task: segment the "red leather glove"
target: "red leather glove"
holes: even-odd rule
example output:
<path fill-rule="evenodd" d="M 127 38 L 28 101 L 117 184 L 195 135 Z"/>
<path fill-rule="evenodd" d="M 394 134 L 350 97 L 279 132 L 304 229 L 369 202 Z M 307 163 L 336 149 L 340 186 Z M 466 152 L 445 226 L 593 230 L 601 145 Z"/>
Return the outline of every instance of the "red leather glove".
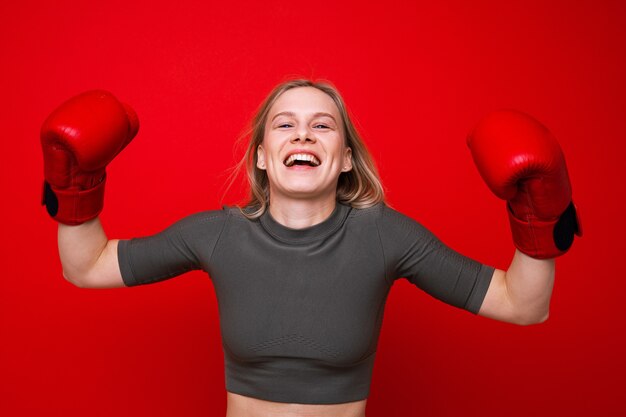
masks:
<path fill-rule="evenodd" d="M 480 121 L 467 138 L 467 142 L 478 170 L 492 192 L 502 199 L 506 200 L 513 239 L 516 247 L 525 254 L 538 259 L 554 258 L 565 253 L 573 243 L 574 235 L 582 236 L 582 230 L 576 207 L 572 200 L 572 192 L 564 156 L 557 141 L 547 128 L 531 117 L 523 113 L 510 110 L 501 110 L 490 114 Z"/>
<path fill-rule="evenodd" d="M 50 215 L 59 222 L 70 225 L 77 225 L 97 217 L 103 208 L 104 188 L 106 177 L 105 167 L 135 136 L 140 125 L 136 113 L 128 106 L 120 102 L 108 92 L 96 90 L 83 93 L 70 99 L 58 107 L 44 122 L 41 131 L 41 142 L 44 160 L 44 188 L 41 200 Z"/>

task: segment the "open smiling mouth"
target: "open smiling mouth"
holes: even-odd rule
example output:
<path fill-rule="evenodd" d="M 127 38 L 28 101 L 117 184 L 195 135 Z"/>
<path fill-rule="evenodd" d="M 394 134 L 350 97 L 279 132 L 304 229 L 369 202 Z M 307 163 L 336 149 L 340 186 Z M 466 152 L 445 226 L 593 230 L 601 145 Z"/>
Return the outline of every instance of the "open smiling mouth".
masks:
<path fill-rule="evenodd" d="M 290 167 L 297 165 L 301 165 L 313 167 L 317 167 L 321 164 L 319 160 L 313 155 L 309 154 L 291 154 L 284 162 L 285 166 Z"/>

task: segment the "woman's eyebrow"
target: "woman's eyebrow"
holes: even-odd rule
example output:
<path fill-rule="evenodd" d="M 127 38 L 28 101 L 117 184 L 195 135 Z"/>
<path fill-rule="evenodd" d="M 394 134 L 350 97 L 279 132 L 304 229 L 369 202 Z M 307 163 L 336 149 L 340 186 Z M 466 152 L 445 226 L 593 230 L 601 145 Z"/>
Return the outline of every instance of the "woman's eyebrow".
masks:
<path fill-rule="evenodd" d="M 277 114 L 273 116 L 272 121 L 276 118 L 280 116 L 295 117 L 295 113 L 287 111 L 282 111 L 284 112 L 277 113 Z"/>
<path fill-rule="evenodd" d="M 327 117 L 331 118 L 335 123 L 336 121 L 334 117 L 334 116 L 329 113 L 325 112 L 318 112 L 314 114 L 314 117 Z"/>
<path fill-rule="evenodd" d="M 329 113 L 325 112 L 317 112 L 313 114 L 313 118 L 320 117 L 328 117 L 330 118 L 336 123 L 334 116 Z M 273 116 L 272 121 L 276 118 L 280 116 L 295 117 L 297 115 L 293 112 L 287 111 L 283 111 Z"/>

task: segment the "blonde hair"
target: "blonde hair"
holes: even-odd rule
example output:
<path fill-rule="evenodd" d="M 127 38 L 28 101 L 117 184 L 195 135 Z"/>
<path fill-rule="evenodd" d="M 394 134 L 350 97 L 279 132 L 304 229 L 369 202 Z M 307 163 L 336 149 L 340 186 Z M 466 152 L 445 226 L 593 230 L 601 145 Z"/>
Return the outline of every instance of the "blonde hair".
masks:
<path fill-rule="evenodd" d="M 346 146 L 352 149 L 352 170 L 340 174 L 337 187 L 337 201 L 358 208 L 370 207 L 384 200 L 384 192 L 376 166 L 365 145 L 350 118 L 343 99 L 335 87 L 327 82 L 315 82 L 304 79 L 296 79 L 284 82 L 276 86 L 261 104 L 252 121 L 249 140 L 245 154 L 236 166 L 230 181 L 229 187 L 240 172 L 245 166 L 249 187 L 249 199 L 241 213 L 251 220 L 260 217 L 266 210 L 269 204 L 269 182 L 266 171 L 257 168 L 257 148 L 263 142 L 266 123 L 270 109 L 279 97 L 285 92 L 291 89 L 301 87 L 313 87 L 325 93 L 333 99 L 343 120 L 344 135 L 346 142 Z"/>

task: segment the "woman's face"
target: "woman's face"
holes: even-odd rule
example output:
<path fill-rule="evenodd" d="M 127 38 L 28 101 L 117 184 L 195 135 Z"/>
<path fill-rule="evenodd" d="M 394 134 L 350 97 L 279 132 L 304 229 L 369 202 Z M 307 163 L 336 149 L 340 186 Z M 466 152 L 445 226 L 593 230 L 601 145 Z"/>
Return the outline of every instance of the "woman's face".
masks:
<path fill-rule="evenodd" d="M 335 198 L 339 175 L 352 169 L 351 158 L 351 149 L 345 146 L 343 122 L 333 99 L 325 93 L 313 87 L 298 87 L 286 91 L 278 98 L 270 109 L 266 123 L 263 142 L 257 149 L 257 167 L 267 171 L 270 187 L 270 201 L 278 195 L 295 198 Z"/>

